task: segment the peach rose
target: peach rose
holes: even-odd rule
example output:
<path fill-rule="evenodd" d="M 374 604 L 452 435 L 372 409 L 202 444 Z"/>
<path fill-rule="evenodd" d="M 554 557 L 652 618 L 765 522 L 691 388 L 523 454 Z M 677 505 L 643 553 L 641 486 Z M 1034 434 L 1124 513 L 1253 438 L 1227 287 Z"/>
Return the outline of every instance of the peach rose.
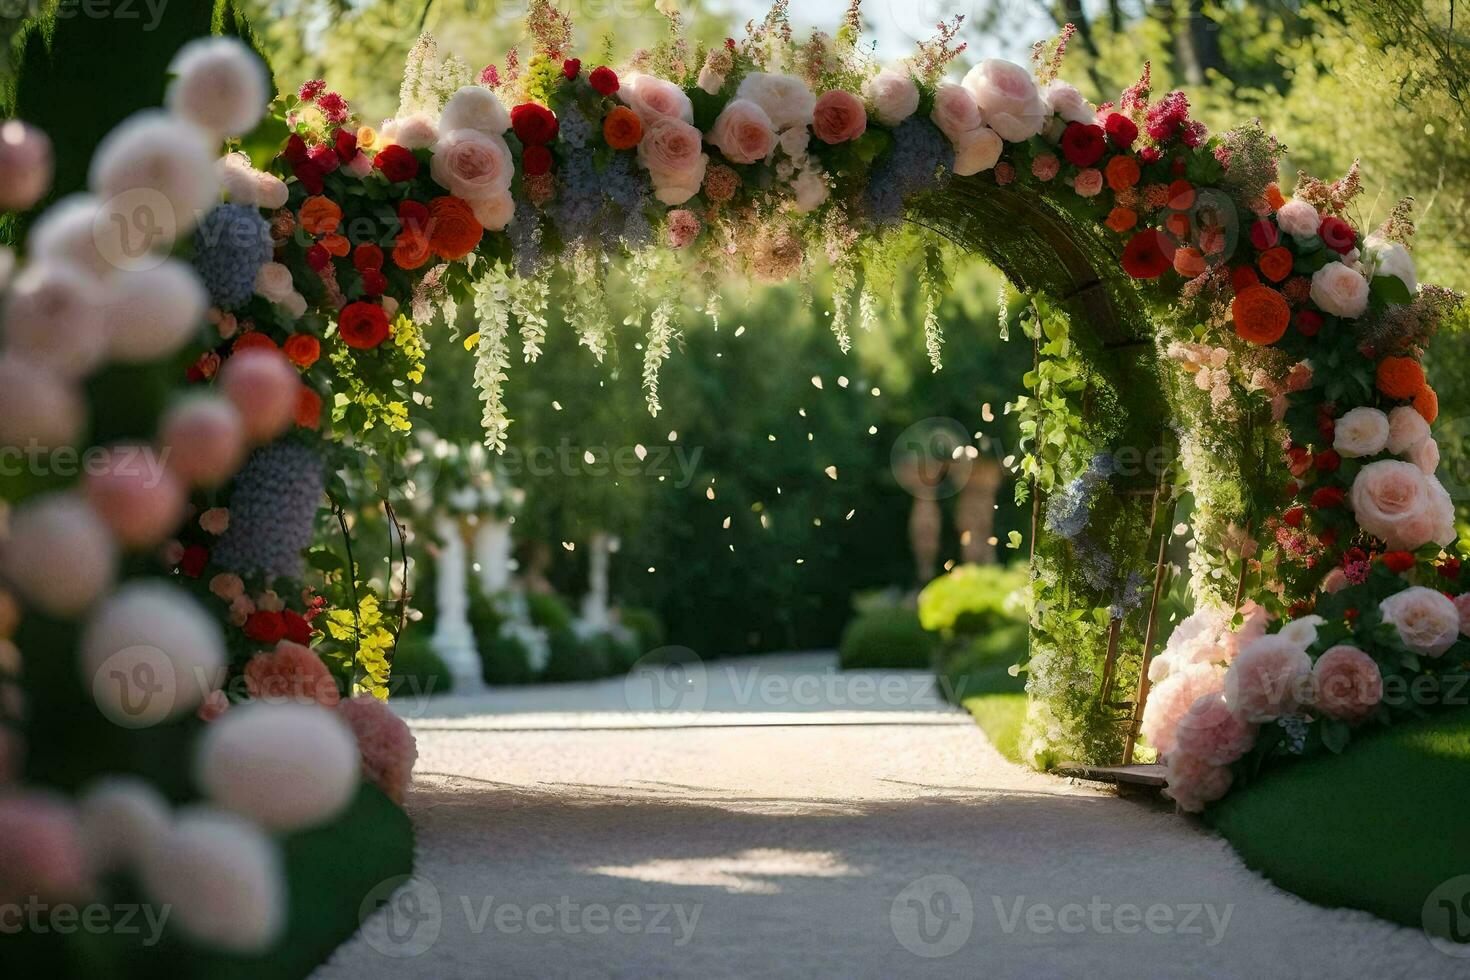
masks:
<path fill-rule="evenodd" d="M 1453 502 L 1438 480 L 1424 473 L 1415 463 L 1397 460 L 1380 460 L 1363 466 L 1354 480 L 1349 500 L 1362 530 L 1383 540 L 1391 550 L 1414 551 L 1431 542 L 1447 546 L 1456 539 Z"/>
<path fill-rule="evenodd" d="M 728 161 L 739 164 L 750 164 L 763 160 L 772 153 L 776 145 L 776 135 L 769 116 L 759 105 L 748 100 L 736 99 L 728 103 L 715 122 L 706 140 L 718 148 Z"/>
<path fill-rule="evenodd" d="M 1402 455 L 1408 452 L 1421 442 L 1430 437 L 1430 425 L 1419 412 L 1411 406 L 1401 406 L 1392 410 L 1388 415 L 1390 428 L 1387 444 L 1388 451 L 1396 455 Z"/>
<path fill-rule="evenodd" d="M 1321 219 L 1319 214 L 1313 206 L 1303 201 L 1293 199 L 1283 204 L 1276 214 L 1277 223 L 1283 232 L 1301 238 L 1309 238 L 1317 234 Z"/>
<path fill-rule="evenodd" d="M 678 85 L 643 73 L 631 72 L 620 77 L 618 97 L 639 116 L 646 128 L 659 119 L 673 119 L 688 124 L 693 122 L 693 110 L 691 101 Z"/>
<path fill-rule="evenodd" d="M 1167 758 L 1165 772 L 1167 787 L 1164 791 L 1184 812 L 1201 813 L 1207 804 L 1223 797 L 1229 789 L 1234 775 L 1228 767 L 1216 766 L 1196 757 L 1181 752 Z"/>
<path fill-rule="evenodd" d="M 1339 316 L 1353 318 L 1361 316 L 1367 309 L 1369 297 L 1369 284 L 1364 276 L 1341 262 L 1330 262 L 1313 274 L 1310 289 L 1310 297 L 1314 303 L 1326 312 Z"/>
<path fill-rule="evenodd" d="M 1242 721 L 1229 710 L 1223 695 L 1217 693 L 1199 697 L 1185 713 L 1176 730 L 1174 751 L 1198 758 L 1212 765 L 1225 766 L 1237 760 L 1250 750 L 1256 739 L 1256 727 Z"/>
<path fill-rule="evenodd" d="M 1078 172 L 1073 182 L 1075 192 L 1083 197 L 1095 197 L 1100 193 L 1103 187 L 1104 180 L 1102 172 L 1096 168 L 1086 168 Z"/>
<path fill-rule="evenodd" d="M 1003 148 L 1003 142 L 998 134 L 988 127 L 983 126 L 964 135 L 955 144 L 955 157 L 954 173 L 959 176 L 967 176 L 992 169 L 999 159 Z"/>
<path fill-rule="evenodd" d="M 1380 603 L 1380 611 L 1385 622 L 1394 625 L 1401 640 L 1409 650 L 1434 658 L 1440 657 L 1456 643 L 1461 631 L 1460 611 L 1455 602 L 1436 590 L 1415 586 L 1391 596 Z"/>
<path fill-rule="evenodd" d="M 885 68 L 865 83 L 864 90 L 866 96 L 873 106 L 877 117 L 883 125 L 894 126 L 911 116 L 917 110 L 920 98 L 919 90 L 911 75 L 905 70 Z"/>
<path fill-rule="evenodd" d="M 433 179 L 457 197 L 467 200 L 486 199 L 508 190 L 514 175 L 512 156 L 503 137 L 487 135 L 477 130 L 461 129 L 448 132 L 435 144 L 429 171 Z"/>
<path fill-rule="evenodd" d="M 818 139 L 829 144 L 837 144 L 857 139 L 866 131 L 867 120 L 866 109 L 861 99 L 849 92 L 834 90 L 825 93 L 816 100 L 813 118 L 813 129 Z"/>
<path fill-rule="evenodd" d="M 1390 434 L 1390 424 L 1388 416 L 1380 410 L 1369 407 L 1360 407 L 1347 412 L 1336 421 L 1333 447 L 1342 457 L 1353 458 L 1374 456 L 1382 452 L 1387 445 Z"/>
<path fill-rule="evenodd" d="M 1358 648 L 1348 645 L 1337 645 L 1325 652 L 1314 665 L 1312 672 L 1315 705 L 1321 712 L 1334 719 L 1351 722 L 1359 721 L 1371 714 L 1383 698 L 1383 679 L 1379 668 L 1372 658 Z"/>
<path fill-rule="evenodd" d="M 702 152 L 702 136 L 697 128 L 674 118 L 660 115 L 651 121 L 637 151 L 639 160 L 650 173 L 657 198 L 666 205 L 681 205 L 700 190 L 708 162 L 708 155 Z"/>
<path fill-rule="evenodd" d="M 1268 635 L 1244 648 L 1225 674 L 1224 696 L 1231 710 L 1244 722 L 1263 723 L 1291 713 L 1307 699 L 1312 661 L 1296 641 L 1277 635 Z"/>
<path fill-rule="evenodd" d="M 987 125 L 1008 142 L 1022 142 L 1041 132 L 1052 111 L 1039 92 L 1031 72 L 1016 64 L 998 59 L 987 59 L 971 69 L 962 82 L 963 86 L 971 92 Z"/>
<path fill-rule="evenodd" d="M 1166 756 L 1174 750 L 1177 733 L 1182 718 L 1198 698 L 1221 692 L 1225 674 L 1224 669 L 1209 663 L 1194 663 L 1175 670 L 1155 687 L 1147 702 L 1141 728 L 1142 734 L 1159 753 Z"/>
<path fill-rule="evenodd" d="M 514 217 L 515 204 L 508 190 L 480 199 L 472 199 L 468 201 L 475 218 L 486 230 L 499 231 L 506 227 Z"/>

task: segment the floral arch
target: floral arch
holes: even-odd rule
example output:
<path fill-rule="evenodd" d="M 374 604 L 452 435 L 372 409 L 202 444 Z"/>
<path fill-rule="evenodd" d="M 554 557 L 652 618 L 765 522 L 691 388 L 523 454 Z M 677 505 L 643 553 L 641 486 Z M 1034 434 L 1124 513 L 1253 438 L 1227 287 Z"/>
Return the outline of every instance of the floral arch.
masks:
<path fill-rule="evenodd" d="M 988 258 L 1023 292 L 1037 363 L 1019 407 L 1028 448 L 1021 484 L 1033 503 L 1029 754 L 1040 764 L 1131 760 L 1136 743 L 1165 762 L 1172 798 L 1196 812 L 1274 759 L 1344 748 L 1358 728 L 1420 711 L 1466 672 L 1465 591 L 1450 498 L 1434 476 L 1436 399 L 1419 362 L 1426 341 L 1459 298 L 1415 281 L 1406 204 L 1370 235 L 1349 220 L 1357 173 L 1330 184 L 1301 175 L 1289 200 L 1277 185 L 1278 145 L 1257 125 L 1209 135 L 1178 92 L 1153 99 L 1146 73 L 1113 104 L 1094 106 L 1058 77 L 1068 34 L 1038 50 L 1034 70 L 986 60 L 955 84 L 943 78 L 958 52 L 953 24 L 901 66 L 878 67 L 857 46 L 857 7 L 835 35 L 795 41 L 780 6 L 742 41 L 696 51 L 673 15 L 668 40 L 620 70 L 571 57 L 571 23 L 548 3 L 531 5 L 532 53 L 474 73 L 421 39 L 405 75 L 400 114 L 383 126 L 360 126 L 345 98 L 311 81 L 267 111 L 268 79 L 244 44 L 220 39 L 189 44 L 175 60 L 167 110 L 130 118 L 98 147 L 86 194 L 65 199 L 35 220 L 4 306 L 0 442 L 86 449 L 98 462 L 84 477 L 18 489 L 0 564 L 8 589 L 6 630 L 21 649 L 76 649 L 81 665 L 27 660 L 26 770 L 78 790 L 90 775 L 71 729 L 78 707 L 140 733 L 101 752 L 102 770 L 135 771 L 140 753 L 180 761 L 170 799 L 200 794 L 224 811 L 170 831 L 205 841 L 227 833 L 250 841 L 249 867 L 272 847 L 267 833 L 313 828 L 351 806 L 359 773 L 400 799 L 413 758 L 406 730 L 382 706 L 407 603 L 352 555 L 353 501 L 378 500 L 376 483 L 342 475 L 369 466 L 392 490 L 431 322 L 475 351 L 489 445 L 502 446 L 508 420 L 501 392 L 513 359 L 536 360 L 554 301 L 598 359 L 613 325 L 603 298 L 609 278 L 641 300 L 649 409 L 686 309 L 717 317 L 719 282 L 734 272 L 774 281 L 829 267 L 838 342 L 880 318 L 877 296 L 914 261 L 933 308 L 951 249 Z M 1160 647 L 1165 557 L 1174 537 L 1190 537 L 1195 613 Z M 151 819 L 165 807 L 152 789 L 116 786 L 87 804 L 93 814 Z M 45 137 L 8 123 L 0 161 L 19 175 L 45 171 Z M 164 705 L 137 717 L 130 694 L 97 678 L 166 680 Z M 274 784 L 250 781 L 306 744 L 316 756 Z M 139 214 L 168 235 L 140 254 L 125 239 Z M 5 205 L 23 211 L 45 192 L 45 181 L 15 181 Z M 346 549 L 311 545 L 323 504 Z M 1175 506 L 1193 496 L 1193 527 L 1175 525 Z M 283 923 L 261 920 L 253 938 L 268 946 Z M 937 370 L 942 340 L 932 317 L 925 332 Z M 454 337 L 461 307 L 472 307 L 475 331 Z M 395 546 L 403 541 L 389 492 L 382 494 Z M 181 926 L 213 941 L 208 917 Z M 151 883 L 186 899 L 187 880 Z"/>

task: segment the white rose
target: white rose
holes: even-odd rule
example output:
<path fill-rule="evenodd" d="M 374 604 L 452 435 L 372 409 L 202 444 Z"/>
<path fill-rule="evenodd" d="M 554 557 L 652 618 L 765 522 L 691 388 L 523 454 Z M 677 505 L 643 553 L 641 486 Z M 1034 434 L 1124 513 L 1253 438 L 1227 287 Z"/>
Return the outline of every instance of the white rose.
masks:
<path fill-rule="evenodd" d="M 291 271 L 285 264 L 274 262 L 268 262 L 258 271 L 255 283 L 255 292 L 269 301 L 279 303 L 286 299 L 294 290 Z"/>
<path fill-rule="evenodd" d="M 1395 626 L 1404 645 L 1412 651 L 1431 657 L 1440 657 L 1455 644 L 1460 634 L 1460 621 L 1459 612 L 1454 602 L 1436 590 L 1422 587 L 1411 587 L 1382 601 L 1380 608 L 1384 621 Z"/>
<path fill-rule="evenodd" d="M 1389 241 L 1376 232 L 1367 237 L 1364 244 L 1373 258 L 1373 276 L 1396 276 L 1402 281 L 1411 293 L 1417 292 L 1418 286 L 1416 266 L 1407 248 L 1401 243 Z"/>
<path fill-rule="evenodd" d="M 485 198 L 468 201 L 477 221 L 489 231 L 499 231 L 506 227 L 514 217 L 515 202 L 508 190 Z"/>
<path fill-rule="evenodd" d="M 1030 72 L 1018 65 L 999 59 L 987 59 L 969 71 L 962 83 L 973 95 L 987 125 L 1009 142 L 1021 142 L 1040 133 L 1051 114 L 1051 108 L 1041 96 Z"/>
<path fill-rule="evenodd" d="M 221 139 L 241 136 L 253 129 L 263 116 L 270 97 L 267 75 L 259 58 L 238 39 L 217 37 L 191 41 L 179 50 L 168 69 L 175 77 L 167 90 L 166 103 L 171 112 Z"/>
<path fill-rule="evenodd" d="M 657 119 L 666 117 L 689 123 L 693 122 L 693 106 L 687 95 L 676 84 L 643 73 L 633 72 L 622 76 L 617 94 L 620 99 L 639 116 L 646 129 Z"/>
<path fill-rule="evenodd" d="M 815 169 L 803 169 L 792 183 L 792 188 L 795 194 L 795 208 L 798 213 L 808 213 L 821 206 L 828 199 L 830 189 L 821 172 Z"/>
<path fill-rule="evenodd" d="M 1383 452 L 1388 443 L 1390 432 L 1389 418 L 1383 411 L 1369 407 L 1362 407 L 1351 410 L 1338 419 L 1335 425 L 1334 449 L 1343 457 L 1354 458 L 1373 456 Z"/>
<path fill-rule="evenodd" d="M 1379 460 L 1363 467 L 1355 477 L 1349 499 L 1359 526 L 1368 533 L 1383 540 L 1390 550 L 1414 551 L 1431 542 L 1446 546 L 1456 539 L 1454 503 L 1437 479 L 1424 473 L 1416 463 L 1397 460 Z"/>
<path fill-rule="evenodd" d="M 1003 148 L 1003 140 L 993 129 L 982 127 L 963 136 L 955 145 L 956 158 L 954 168 L 955 175 L 967 176 L 989 170 L 994 167 L 1000 156 Z"/>
<path fill-rule="evenodd" d="M 221 158 L 216 165 L 216 170 L 223 193 L 229 202 L 257 207 L 261 206 L 259 201 L 260 185 L 257 173 L 244 153 L 232 152 Z"/>
<path fill-rule="evenodd" d="M 1321 220 L 1319 213 L 1313 206 L 1303 201 L 1293 199 L 1283 204 L 1276 214 L 1277 223 L 1283 232 L 1299 238 L 1307 238 L 1317 235 Z"/>
<path fill-rule="evenodd" d="M 1313 274 L 1310 292 L 1311 299 L 1323 310 L 1334 315 L 1351 318 L 1359 317 L 1366 311 L 1369 299 L 1369 283 L 1362 275 L 1340 262 L 1330 262 Z"/>
<path fill-rule="evenodd" d="M 811 131 L 804 127 L 788 129 L 780 134 L 778 141 L 781 148 L 789 157 L 798 160 L 804 158 L 810 142 Z"/>
<path fill-rule="evenodd" d="M 747 99 L 759 105 L 769 117 L 775 129 L 779 131 L 794 127 L 804 127 L 811 123 L 817 99 L 805 81 L 797 77 L 783 74 L 755 72 L 746 76 L 738 87 L 735 95 L 735 99 Z"/>
<path fill-rule="evenodd" d="M 980 128 L 983 124 L 979 108 L 970 92 L 962 86 L 951 83 L 941 83 L 936 90 L 931 120 L 953 143 L 958 144 L 960 138 Z"/>
<path fill-rule="evenodd" d="M 1387 450 L 1396 455 L 1403 455 L 1430 437 L 1430 426 L 1419 411 L 1410 406 L 1401 406 L 1392 410 L 1388 416 L 1390 426 Z"/>
<path fill-rule="evenodd" d="M 909 73 L 892 68 L 885 68 L 865 83 L 864 94 L 872 105 L 879 121 L 888 126 L 894 126 L 911 116 L 917 109 L 920 96 L 917 86 Z"/>
<path fill-rule="evenodd" d="M 438 139 L 439 129 L 435 120 L 425 114 L 417 113 L 394 121 L 392 129 L 392 142 L 407 149 L 420 149 L 432 146 Z"/>
<path fill-rule="evenodd" d="M 1308 615 L 1292 621 L 1283 626 L 1277 635 L 1284 641 L 1298 646 L 1301 650 L 1306 651 L 1317 642 L 1319 628 L 1327 623 L 1322 616 Z"/>
<path fill-rule="evenodd" d="M 289 195 L 289 189 L 283 180 L 271 174 L 258 172 L 256 176 L 258 184 L 257 193 L 257 206 L 270 210 L 277 210 L 286 206 Z"/>
<path fill-rule="evenodd" d="M 495 94 L 481 85 L 460 87 L 449 99 L 442 112 L 439 127 L 444 132 L 462 129 L 476 130 L 488 136 L 502 136 L 510 126 L 509 114 Z"/>
<path fill-rule="evenodd" d="M 1044 96 L 1053 111 L 1065 121 L 1086 124 L 1097 124 L 1097 111 L 1073 85 L 1060 80 L 1054 80 L 1046 87 Z"/>
<path fill-rule="evenodd" d="M 722 90 L 726 81 L 726 76 L 715 71 L 707 65 L 701 68 L 697 81 L 697 86 L 708 95 L 716 95 Z"/>
<path fill-rule="evenodd" d="M 1439 446 L 1433 437 L 1422 441 L 1415 446 L 1406 454 L 1405 458 L 1416 465 L 1427 475 L 1433 475 L 1439 466 L 1441 455 Z"/>

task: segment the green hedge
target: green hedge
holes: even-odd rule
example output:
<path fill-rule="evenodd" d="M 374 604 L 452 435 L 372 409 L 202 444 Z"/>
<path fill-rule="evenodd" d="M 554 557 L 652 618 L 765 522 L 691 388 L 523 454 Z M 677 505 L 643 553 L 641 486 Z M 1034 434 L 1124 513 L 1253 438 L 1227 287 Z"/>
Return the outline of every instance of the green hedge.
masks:
<path fill-rule="evenodd" d="M 932 667 L 938 644 L 934 636 L 924 630 L 915 611 L 906 607 L 874 608 L 852 620 L 844 631 L 840 647 L 840 664 L 843 669 L 926 669 Z"/>
<path fill-rule="evenodd" d="M 392 666 L 392 690 L 396 697 L 410 698 L 443 695 L 453 688 L 453 677 L 446 663 L 433 649 L 430 632 L 419 623 L 413 625 L 400 637 Z"/>

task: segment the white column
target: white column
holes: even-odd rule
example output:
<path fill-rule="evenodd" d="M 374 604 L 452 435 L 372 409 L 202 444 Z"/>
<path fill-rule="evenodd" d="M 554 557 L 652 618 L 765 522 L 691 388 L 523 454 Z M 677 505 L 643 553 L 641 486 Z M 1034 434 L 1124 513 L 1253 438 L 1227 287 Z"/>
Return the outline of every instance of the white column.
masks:
<path fill-rule="evenodd" d="M 480 585 L 486 595 L 494 595 L 509 589 L 511 582 L 511 569 L 513 546 L 510 523 L 501 520 L 481 518 L 474 539 L 474 560 L 478 564 Z"/>
<path fill-rule="evenodd" d="M 584 625 L 589 631 L 600 632 L 605 631 L 611 626 L 609 570 L 612 541 L 608 535 L 602 532 L 594 532 L 588 542 L 589 556 L 588 591 L 582 601 L 581 612 Z"/>
<path fill-rule="evenodd" d="M 448 666 L 454 681 L 454 693 L 470 693 L 484 688 L 481 666 L 473 632 L 468 619 L 467 564 L 466 548 L 458 521 L 454 517 L 442 516 L 437 519 L 435 531 L 441 545 L 436 571 L 437 591 L 437 618 L 432 643 L 435 650 Z"/>

